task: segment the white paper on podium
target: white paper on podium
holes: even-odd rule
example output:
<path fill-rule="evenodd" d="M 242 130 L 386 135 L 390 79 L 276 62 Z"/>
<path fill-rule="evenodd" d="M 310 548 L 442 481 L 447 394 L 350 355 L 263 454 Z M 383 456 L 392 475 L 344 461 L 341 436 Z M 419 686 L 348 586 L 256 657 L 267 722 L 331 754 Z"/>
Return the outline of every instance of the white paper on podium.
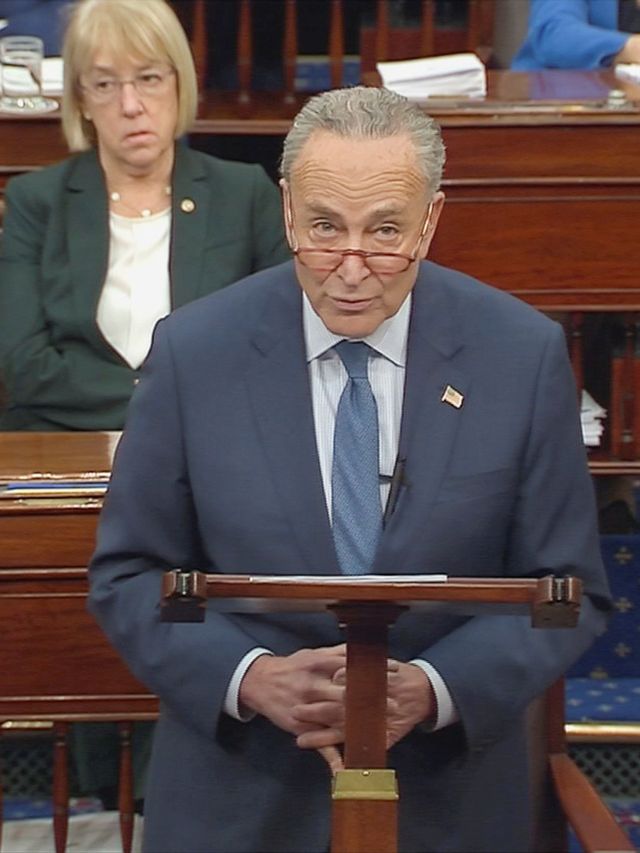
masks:
<path fill-rule="evenodd" d="M 447 582 L 447 575 L 443 574 L 386 575 L 368 574 L 359 574 L 357 575 L 332 575 L 266 576 L 250 576 L 248 581 L 260 583 L 276 582 L 295 583 L 346 583 L 351 582 L 368 583 L 379 582 L 388 584 L 439 583 Z"/>

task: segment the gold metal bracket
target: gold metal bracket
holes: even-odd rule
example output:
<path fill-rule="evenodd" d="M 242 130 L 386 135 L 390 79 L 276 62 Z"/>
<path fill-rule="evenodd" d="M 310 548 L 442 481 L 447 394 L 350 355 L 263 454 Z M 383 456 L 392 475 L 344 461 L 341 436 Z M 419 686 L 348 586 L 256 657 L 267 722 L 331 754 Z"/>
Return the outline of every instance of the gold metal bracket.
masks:
<path fill-rule="evenodd" d="M 395 772 L 391 769 L 344 769 L 336 772 L 333 782 L 332 800 L 398 800 L 398 795 Z"/>

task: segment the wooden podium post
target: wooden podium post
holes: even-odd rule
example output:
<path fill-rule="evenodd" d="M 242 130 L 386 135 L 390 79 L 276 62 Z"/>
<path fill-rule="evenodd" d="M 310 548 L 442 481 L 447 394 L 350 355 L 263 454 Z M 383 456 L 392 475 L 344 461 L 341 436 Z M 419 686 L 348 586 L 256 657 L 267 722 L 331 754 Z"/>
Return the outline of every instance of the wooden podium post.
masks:
<path fill-rule="evenodd" d="M 397 790 L 394 770 L 386 769 L 386 694 L 388 629 L 408 607 L 432 612 L 436 610 L 468 614 L 495 609 L 502 614 L 531 611 L 533 627 L 573 627 L 577 622 L 582 583 L 577 579 L 548 577 L 537 579 L 454 578 L 449 580 L 420 581 L 405 575 L 391 581 L 372 578 L 215 575 L 177 571 L 165 574 L 162 605 L 164 621 L 204 621 L 207 599 L 215 610 L 227 612 L 332 611 L 345 631 L 347 648 L 346 720 L 344 752 L 345 770 L 338 771 L 333 782 L 332 853 L 394 853 L 397 849 Z"/>
<path fill-rule="evenodd" d="M 394 771 L 386 768 L 386 713 L 388 629 L 407 607 L 388 603 L 346 603 L 329 605 L 344 629 L 347 648 L 347 665 L 344 759 L 345 769 L 337 772 L 334 778 L 332 800 L 332 853 L 356 850 L 374 853 L 395 853 L 397 846 L 397 785 Z"/>

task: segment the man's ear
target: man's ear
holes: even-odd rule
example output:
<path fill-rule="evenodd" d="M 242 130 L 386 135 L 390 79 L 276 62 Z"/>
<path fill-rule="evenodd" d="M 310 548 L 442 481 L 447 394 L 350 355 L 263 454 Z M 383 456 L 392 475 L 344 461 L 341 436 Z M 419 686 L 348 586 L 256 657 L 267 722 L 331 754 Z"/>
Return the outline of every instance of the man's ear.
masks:
<path fill-rule="evenodd" d="M 444 206 L 445 200 L 445 195 L 443 191 L 439 191 L 435 193 L 431 203 L 431 211 L 427 228 L 417 255 L 422 259 L 426 258 L 428 254 L 432 240 L 435 234 L 441 212 Z"/>
<path fill-rule="evenodd" d="M 291 199 L 289 186 L 285 178 L 281 178 L 279 184 L 282 200 L 283 218 L 286 236 L 289 246 L 292 250 L 295 246 L 295 238 L 293 232 L 293 225 L 291 219 Z"/>

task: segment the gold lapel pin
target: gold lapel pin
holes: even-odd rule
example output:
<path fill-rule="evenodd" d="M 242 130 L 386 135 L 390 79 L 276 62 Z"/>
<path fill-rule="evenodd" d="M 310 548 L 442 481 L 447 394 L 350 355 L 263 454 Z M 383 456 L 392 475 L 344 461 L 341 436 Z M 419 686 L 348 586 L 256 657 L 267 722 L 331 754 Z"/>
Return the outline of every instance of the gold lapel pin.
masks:
<path fill-rule="evenodd" d="M 196 206 L 194 201 L 190 198 L 186 198 L 181 201 L 180 205 L 180 209 L 185 213 L 192 213 L 195 209 Z"/>
<path fill-rule="evenodd" d="M 461 408 L 465 397 L 458 391 L 450 385 L 447 385 L 442 395 L 441 400 L 457 409 Z"/>

